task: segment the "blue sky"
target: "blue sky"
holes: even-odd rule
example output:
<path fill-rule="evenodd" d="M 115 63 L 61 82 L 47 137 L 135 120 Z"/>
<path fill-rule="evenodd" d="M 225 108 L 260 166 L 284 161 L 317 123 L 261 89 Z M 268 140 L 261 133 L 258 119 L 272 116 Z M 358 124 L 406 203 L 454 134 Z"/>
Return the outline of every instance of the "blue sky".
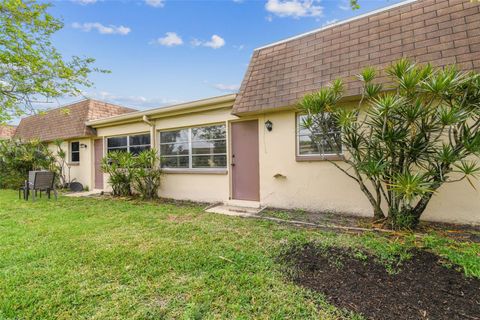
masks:
<path fill-rule="evenodd" d="M 65 56 L 76 55 L 94 57 L 98 67 L 111 70 L 111 74 L 93 74 L 91 78 L 95 84 L 94 88 L 85 89 L 86 96 L 143 109 L 235 92 L 239 86 L 246 70 L 252 52 L 257 47 L 321 27 L 334 21 L 341 20 L 399 2 L 394 0 L 359 0 L 362 9 L 353 11 L 349 8 L 347 0 L 323 0 L 319 1 L 301 0 L 220 0 L 212 1 L 140 0 L 109 1 L 93 0 L 56 1 L 50 12 L 64 21 L 65 27 L 54 36 L 54 44 Z M 62 103 L 81 98 L 66 98 L 46 107 L 55 107 Z"/>

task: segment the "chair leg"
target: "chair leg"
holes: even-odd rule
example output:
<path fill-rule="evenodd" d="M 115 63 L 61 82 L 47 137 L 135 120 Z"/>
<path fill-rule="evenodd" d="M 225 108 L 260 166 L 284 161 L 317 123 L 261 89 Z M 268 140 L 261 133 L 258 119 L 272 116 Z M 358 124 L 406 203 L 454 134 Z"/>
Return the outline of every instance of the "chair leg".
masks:
<path fill-rule="evenodd" d="M 54 195 L 55 200 L 58 200 L 58 196 L 57 191 L 56 189 L 53 189 Z"/>
<path fill-rule="evenodd" d="M 36 199 L 36 195 L 37 191 L 36 193 L 37 190 L 32 190 L 32 201 L 34 202 Z"/>
<path fill-rule="evenodd" d="M 50 189 L 46 189 L 48 190 L 46 191 L 48 196 L 48 199 L 51 199 L 51 194 Z"/>

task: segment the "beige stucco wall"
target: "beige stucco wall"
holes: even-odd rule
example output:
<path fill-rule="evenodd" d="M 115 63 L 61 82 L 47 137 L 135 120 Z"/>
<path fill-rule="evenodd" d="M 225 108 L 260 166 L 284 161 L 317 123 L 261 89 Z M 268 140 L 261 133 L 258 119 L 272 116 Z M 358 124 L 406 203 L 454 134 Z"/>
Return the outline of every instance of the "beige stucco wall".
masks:
<path fill-rule="evenodd" d="M 82 183 L 84 187 L 92 188 L 93 176 L 93 146 L 91 138 L 83 138 L 81 139 L 77 139 L 67 140 L 62 142 L 61 146 L 63 150 L 67 153 L 67 159 L 70 165 L 70 181 L 76 181 Z M 77 141 L 81 144 L 86 145 L 86 148 L 80 148 L 80 161 L 78 164 L 70 162 L 70 142 L 75 142 Z M 47 147 L 55 154 L 57 154 L 58 150 L 57 146 L 51 142 Z M 66 176 L 68 181 L 68 168 L 66 168 Z"/>
<path fill-rule="evenodd" d="M 266 114 L 260 118 L 260 174 L 261 202 L 265 205 L 276 207 L 293 208 L 351 213 L 361 215 L 372 215 L 371 207 L 356 183 L 347 177 L 330 163 L 325 161 L 299 162 L 295 161 L 295 124 L 295 111 Z M 438 194 L 434 196 L 422 218 L 426 220 L 434 221 L 472 223 L 480 224 L 480 184 L 476 183 L 477 190 L 473 189 L 467 181 L 447 184 L 440 189 Z M 273 121 L 273 130 L 269 133 L 262 124 L 267 120 Z M 283 174 L 287 178 L 273 178 L 276 173 Z"/>
<path fill-rule="evenodd" d="M 327 161 L 296 162 L 296 147 L 295 112 L 290 111 L 267 114 L 259 118 L 260 158 L 260 191 L 261 203 L 268 206 L 283 208 L 298 208 L 302 209 L 352 213 L 365 216 L 370 214 L 369 202 L 364 198 L 357 185 Z M 273 123 L 273 129 L 270 133 L 265 129 L 264 122 L 268 120 Z M 273 177 L 279 174 L 284 177 Z"/>
<path fill-rule="evenodd" d="M 164 175 L 159 193 L 161 197 L 183 200 L 189 200 L 193 201 L 214 203 L 215 202 L 221 202 L 227 200 L 229 196 L 229 182 L 227 174 L 204 174 L 192 173 L 180 174 L 168 173 Z"/>
<path fill-rule="evenodd" d="M 200 173 L 196 172 L 188 173 L 173 173 L 165 172 L 163 177 L 159 193 L 161 197 L 185 200 L 208 202 L 215 202 L 227 200 L 229 196 L 229 178 L 227 170 L 222 173 Z M 159 137 L 160 131 L 180 128 L 184 127 L 197 126 L 218 123 L 227 123 L 228 120 L 237 119 L 231 113 L 231 108 L 223 108 L 214 110 L 192 113 L 165 118 L 161 118 L 151 121 L 154 126 L 155 138 L 152 142 L 157 150 L 159 150 Z M 144 122 L 133 123 L 101 128 L 97 128 L 97 136 L 105 138 L 112 136 L 152 131 L 152 127 Z M 108 176 L 104 174 L 104 182 L 105 190 L 112 190 L 108 185 Z"/>

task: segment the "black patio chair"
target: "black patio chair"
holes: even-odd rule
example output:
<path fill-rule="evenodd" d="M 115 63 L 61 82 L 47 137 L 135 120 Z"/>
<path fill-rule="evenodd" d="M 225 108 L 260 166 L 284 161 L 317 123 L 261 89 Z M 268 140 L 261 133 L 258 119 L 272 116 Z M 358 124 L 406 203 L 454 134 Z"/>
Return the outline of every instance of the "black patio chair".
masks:
<path fill-rule="evenodd" d="M 53 191 L 55 199 L 56 201 L 58 196 L 55 187 L 55 173 L 47 171 L 29 171 L 29 179 L 25 181 L 25 185 L 19 188 L 19 198 L 20 200 L 22 190 L 23 192 L 23 198 L 28 201 L 29 196 L 31 190 L 32 199 L 34 202 L 38 192 L 40 192 L 40 197 L 42 196 L 42 192 L 45 191 L 49 199 L 51 198 L 51 192 Z"/>

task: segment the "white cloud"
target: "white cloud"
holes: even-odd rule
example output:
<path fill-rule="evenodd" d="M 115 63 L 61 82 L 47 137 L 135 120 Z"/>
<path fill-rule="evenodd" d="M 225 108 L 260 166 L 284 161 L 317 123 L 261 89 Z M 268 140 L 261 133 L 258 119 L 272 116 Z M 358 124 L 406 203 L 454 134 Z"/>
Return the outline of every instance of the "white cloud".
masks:
<path fill-rule="evenodd" d="M 320 1 L 316 0 L 268 0 L 265 6 L 266 10 L 280 17 L 291 17 L 295 18 L 304 17 L 317 17 L 323 15 L 323 7 L 317 4 Z"/>
<path fill-rule="evenodd" d="M 192 40 L 190 41 L 192 42 L 190 42 L 192 46 L 197 47 L 197 46 L 201 46 L 203 42 L 195 38 Z"/>
<path fill-rule="evenodd" d="M 183 40 L 182 39 L 179 35 L 174 32 L 166 32 L 165 37 L 159 38 L 150 43 L 157 44 L 169 47 L 178 46 L 183 44 Z"/>
<path fill-rule="evenodd" d="M 204 43 L 204 46 L 214 48 L 212 49 L 217 49 L 223 47 L 225 44 L 225 40 L 219 36 L 217 35 L 212 35 L 211 40 Z"/>
<path fill-rule="evenodd" d="M 240 51 L 244 49 L 246 47 L 242 44 L 240 45 L 233 45 L 233 48 L 238 50 Z"/>
<path fill-rule="evenodd" d="M 338 19 L 331 19 L 333 20 L 327 20 L 324 24 L 323 22 L 322 26 L 327 26 L 335 23 L 339 21 Z"/>
<path fill-rule="evenodd" d="M 217 49 L 223 47 L 225 44 L 226 43 L 224 39 L 219 36 L 215 34 L 214 34 L 209 41 L 202 41 L 197 39 L 193 39 L 191 42 L 191 45 L 194 46 L 202 46 L 209 47 L 215 49 Z"/>
<path fill-rule="evenodd" d="M 159 97 L 152 98 L 148 98 L 143 96 L 138 96 L 118 95 L 105 91 L 101 91 L 99 92 L 85 93 L 86 96 L 97 99 L 126 106 L 135 108 L 136 107 L 142 109 L 156 107 L 164 106 L 179 103 L 183 102 L 175 99 L 157 98 Z"/>
<path fill-rule="evenodd" d="M 219 83 L 218 84 L 214 84 L 213 87 L 221 91 L 227 92 L 238 91 L 240 87 L 239 85 L 231 85 Z"/>
<path fill-rule="evenodd" d="M 267 22 L 272 22 L 273 21 L 273 17 L 270 15 L 269 15 L 265 17 L 265 20 L 269 21 Z"/>
<path fill-rule="evenodd" d="M 242 3 L 245 1 L 243 0 L 233 0 L 233 2 L 238 3 Z"/>
<path fill-rule="evenodd" d="M 93 4 L 97 2 L 97 0 L 73 0 L 71 1 L 82 5 L 84 5 Z"/>
<path fill-rule="evenodd" d="M 76 22 L 72 24 L 72 28 L 79 29 L 85 32 L 89 32 L 93 30 L 97 30 L 100 34 L 113 34 L 126 35 L 130 33 L 131 29 L 127 27 L 120 25 L 121 26 L 110 25 L 106 26 L 98 22 L 86 23 L 80 23 Z"/>
<path fill-rule="evenodd" d="M 149 6 L 153 7 L 158 8 L 164 7 L 165 3 L 165 0 L 145 0 L 145 3 Z"/>

